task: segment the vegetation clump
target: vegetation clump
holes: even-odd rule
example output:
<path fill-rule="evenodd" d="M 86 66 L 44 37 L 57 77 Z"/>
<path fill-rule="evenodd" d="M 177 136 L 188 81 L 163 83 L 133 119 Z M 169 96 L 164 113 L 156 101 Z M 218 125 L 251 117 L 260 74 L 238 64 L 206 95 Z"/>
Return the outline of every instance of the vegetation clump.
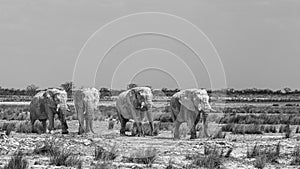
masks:
<path fill-rule="evenodd" d="M 20 151 L 18 151 L 15 153 L 14 154 L 8 163 L 8 164 L 5 165 L 3 169 L 27 169 L 28 167 L 28 162 L 25 158 L 24 160 L 24 156 L 22 152 Z"/>
<path fill-rule="evenodd" d="M 99 146 L 96 147 L 94 153 L 94 159 L 97 160 L 102 160 L 106 161 L 113 160 L 118 156 L 118 151 L 116 147 L 116 145 L 112 147 L 109 151 L 104 149 L 103 147 Z"/>
<path fill-rule="evenodd" d="M 154 148 L 147 148 L 145 149 L 140 149 L 131 153 L 129 157 L 124 157 L 124 160 L 127 162 L 137 163 L 151 165 L 153 164 L 157 157 L 157 150 Z"/>

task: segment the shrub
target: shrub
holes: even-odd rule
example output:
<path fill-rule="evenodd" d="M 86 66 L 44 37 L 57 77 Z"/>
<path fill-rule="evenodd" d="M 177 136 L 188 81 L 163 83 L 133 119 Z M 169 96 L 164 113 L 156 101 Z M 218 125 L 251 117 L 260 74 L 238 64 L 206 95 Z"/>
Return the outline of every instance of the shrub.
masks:
<path fill-rule="evenodd" d="M 260 149 L 257 144 L 257 142 L 252 149 L 249 149 L 247 146 L 247 158 L 253 158 L 260 155 L 260 153 L 259 149 Z"/>
<path fill-rule="evenodd" d="M 220 138 L 224 139 L 226 137 L 226 133 L 223 133 L 222 130 L 218 130 L 217 133 L 214 134 L 212 138 L 215 139 Z"/>
<path fill-rule="evenodd" d="M 106 161 L 110 160 L 114 160 L 118 155 L 117 156 L 118 150 L 116 149 L 116 145 L 115 145 L 108 151 L 106 150 L 102 147 L 98 146 L 96 147 L 94 152 L 95 160 L 102 160 Z"/>
<path fill-rule="evenodd" d="M 263 169 L 266 165 L 266 156 L 264 155 L 259 155 L 261 156 L 257 156 L 255 162 L 254 167 L 258 168 L 259 169 Z"/>
<path fill-rule="evenodd" d="M 16 126 L 15 131 L 19 133 L 31 133 L 32 129 L 31 122 L 29 121 L 21 121 L 17 123 Z"/>
<path fill-rule="evenodd" d="M 292 158 L 291 165 L 300 165 L 300 147 L 298 144 L 297 147 L 296 145 L 292 154 Z"/>
<path fill-rule="evenodd" d="M 292 131 L 289 124 L 288 123 L 285 127 L 285 138 L 290 138 L 291 136 Z"/>
<path fill-rule="evenodd" d="M 221 168 L 222 162 L 221 163 L 221 159 L 223 152 L 223 150 L 220 154 L 216 148 L 217 147 L 212 148 L 205 146 L 204 149 L 204 155 L 198 154 L 193 157 L 192 158 L 192 162 L 190 167 L 201 167 L 210 169 Z"/>
<path fill-rule="evenodd" d="M 41 142 L 41 144 L 36 145 L 36 146 L 33 152 L 36 154 L 48 155 L 55 154 L 55 152 L 58 152 L 60 148 L 60 143 L 58 143 L 58 141 L 53 138 L 49 138 L 51 139 L 46 139 Z"/>
<path fill-rule="evenodd" d="M 156 160 L 157 156 L 157 150 L 154 148 L 145 148 L 147 149 L 142 149 L 135 151 L 132 153 L 131 153 L 129 157 L 124 157 L 124 160 L 127 162 L 138 163 L 142 164 L 146 164 L 151 165 Z"/>
<path fill-rule="evenodd" d="M 113 120 L 109 120 L 108 127 L 109 130 L 112 130 L 114 127 L 114 121 Z"/>
<path fill-rule="evenodd" d="M 251 125 L 247 125 L 245 128 L 245 134 L 262 134 L 262 132 L 260 126 L 257 124 L 253 124 Z"/>
<path fill-rule="evenodd" d="M 16 123 L 9 123 L 6 129 L 5 135 L 6 134 L 8 136 L 9 136 L 11 132 L 15 130 L 15 127 Z"/>
<path fill-rule="evenodd" d="M 259 161 L 264 159 L 262 159 L 263 157 L 266 162 L 276 162 L 280 154 L 280 142 L 278 142 L 278 143 L 274 148 L 273 146 L 269 147 L 262 148 L 260 145 L 259 147 L 256 143 L 255 146 L 251 149 L 247 148 L 247 158 L 257 158 L 258 162 Z"/>
<path fill-rule="evenodd" d="M 222 131 L 227 132 L 232 132 L 234 127 L 234 124 L 230 123 L 230 124 L 223 125 L 221 129 Z"/>
<path fill-rule="evenodd" d="M 81 161 L 80 157 L 73 154 L 72 153 L 69 149 L 63 148 L 61 149 L 55 149 L 56 151 L 51 152 L 50 157 L 50 165 L 61 166 L 77 166 L 82 165 L 82 161 Z"/>
<path fill-rule="evenodd" d="M 113 169 L 117 168 L 113 166 L 111 162 L 107 162 L 107 161 L 102 162 L 98 161 L 92 168 L 93 169 Z"/>
<path fill-rule="evenodd" d="M 237 124 L 239 125 L 235 125 L 232 131 L 233 134 L 245 134 L 245 126 L 243 125 Z"/>
<path fill-rule="evenodd" d="M 159 117 L 159 121 L 162 122 L 173 122 L 172 118 L 170 113 L 163 113 L 165 114 L 161 114 Z"/>
<path fill-rule="evenodd" d="M 173 166 L 173 161 L 170 159 L 168 163 L 168 166 L 164 169 L 176 169 L 178 168 Z"/>
<path fill-rule="evenodd" d="M 300 127 L 298 125 L 295 132 L 296 133 L 300 133 Z"/>
<path fill-rule="evenodd" d="M 21 151 L 17 151 L 12 157 L 8 163 L 9 164 L 5 165 L 3 169 L 27 169 L 28 167 L 28 162 L 27 160 L 23 158 L 23 153 Z"/>

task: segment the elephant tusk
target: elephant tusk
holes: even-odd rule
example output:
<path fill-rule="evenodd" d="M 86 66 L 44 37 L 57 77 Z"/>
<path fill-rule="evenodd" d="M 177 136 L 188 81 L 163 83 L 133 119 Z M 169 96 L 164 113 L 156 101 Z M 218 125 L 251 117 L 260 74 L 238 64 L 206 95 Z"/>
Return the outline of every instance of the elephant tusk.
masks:
<path fill-rule="evenodd" d="M 142 108 L 146 105 L 145 104 L 143 101 L 141 104 L 141 108 Z"/>
<path fill-rule="evenodd" d="M 218 112 L 214 109 L 210 108 L 209 110 L 212 112 Z"/>
<path fill-rule="evenodd" d="M 60 105 L 58 103 L 56 110 L 58 113 L 60 106 Z"/>

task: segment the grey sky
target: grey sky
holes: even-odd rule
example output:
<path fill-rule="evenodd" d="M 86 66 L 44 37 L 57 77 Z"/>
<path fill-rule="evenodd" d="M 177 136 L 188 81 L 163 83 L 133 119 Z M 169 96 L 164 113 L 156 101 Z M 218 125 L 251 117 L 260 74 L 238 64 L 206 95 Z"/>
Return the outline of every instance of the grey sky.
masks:
<path fill-rule="evenodd" d="M 91 0 L 87 1 L 81 0 L 0 0 L 0 86 L 5 87 L 24 88 L 29 84 L 35 84 L 43 88 L 46 87 L 57 86 L 63 82 L 72 80 L 74 65 L 80 50 L 87 39 L 98 29 L 105 24 L 119 17 L 138 12 L 163 12 L 173 14 L 185 18 L 197 26 L 210 38 L 217 50 L 224 66 L 228 87 L 239 88 L 247 88 L 252 87 L 276 89 L 285 87 L 300 88 L 300 81 L 298 77 L 300 58 L 300 1 L 296 0 L 205 0 L 186 1 L 162 0 Z M 145 48 L 160 48 L 172 51 L 186 62 L 195 75 L 200 86 L 210 87 L 209 77 L 204 65 L 194 59 L 188 50 L 178 43 L 166 38 L 154 36 L 143 36 L 128 40 L 113 49 L 103 61 L 103 66 L 98 69 L 95 81 L 96 87 L 110 87 L 112 74 L 115 69 L 112 65 L 117 65 L 127 56 L 133 52 Z M 125 87 L 126 75 L 134 77 L 132 66 L 144 64 L 141 57 L 154 58 L 161 58 L 159 61 L 165 64 L 166 70 L 176 66 L 180 70 L 186 71 L 187 69 L 168 53 L 152 51 L 133 55 L 134 60 L 129 60 L 120 66 L 120 70 L 117 74 L 114 86 L 118 88 Z M 186 89 L 192 83 L 185 73 L 176 73 L 176 77 L 171 78 L 172 72 L 166 72 L 153 69 L 138 73 L 133 80 L 138 83 L 151 83 L 154 88 L 171 87 L 176 87 L 175 80 L 183 83 L 181 87 Z"/>

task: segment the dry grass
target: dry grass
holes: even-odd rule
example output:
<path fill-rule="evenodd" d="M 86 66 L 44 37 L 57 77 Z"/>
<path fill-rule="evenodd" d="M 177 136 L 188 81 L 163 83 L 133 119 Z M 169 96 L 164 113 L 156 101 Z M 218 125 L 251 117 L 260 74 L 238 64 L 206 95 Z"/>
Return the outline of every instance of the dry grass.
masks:
<path fill-rule="evenodd" d="M 146 164 L 150 166 L 153 164 L 157 157 L 157 150 L 154 148 L 144 148 L 146 149 L 141 149 L 137 150 L 132 153 L 131 153 L 129 157 L 124 157 L 124 161 L 127 162 L 143 164 Z"/>
<path fill-rule="evenodd" d="M 291 162 L 291 165 L 300 165 L 300 145 L 297 145 L 297 147 L 296 145 L 292 154 L 292 158 L 293 158 Z"/>
<path fill-rule="evenodd" d="M 82 164 L 82 162 L 79 156 L 73 154 L 72 151 L 66 148 L 58 148 L 54 149 L 50 154 L 50 165 L 61 166 L 68 166 L 66 167 L 73 166 L 81 166 Z"/>
<path fill-rule="evenodd" d="M 104 148 L 100 146 L 98 146 L 95 148 L 94 155 L 94 159 L 97 160 L 102 160 L 106 161 L 113 160 L 118 156 L 118 151 L 116 145 L 112 146 L 114 147 L 111 147 L 109 151 Z"/>
<path fill-rule="evenodd" d="M 31 123 L 30 121 L 21 121 L 17 123 L 16 126 L 15 131 L 19 133 L 30 133 L 32 132 L 32 128 Z"/>
<path fill-rule="evenodd" d="M 21 151 L 17 151 L 12 157 L 8 163 L 9 164 L 5 165 L 3 169 L 27 169 L 28 167 L 28 162 L 25 158 L 24 160 L 23 153 Z"/>

